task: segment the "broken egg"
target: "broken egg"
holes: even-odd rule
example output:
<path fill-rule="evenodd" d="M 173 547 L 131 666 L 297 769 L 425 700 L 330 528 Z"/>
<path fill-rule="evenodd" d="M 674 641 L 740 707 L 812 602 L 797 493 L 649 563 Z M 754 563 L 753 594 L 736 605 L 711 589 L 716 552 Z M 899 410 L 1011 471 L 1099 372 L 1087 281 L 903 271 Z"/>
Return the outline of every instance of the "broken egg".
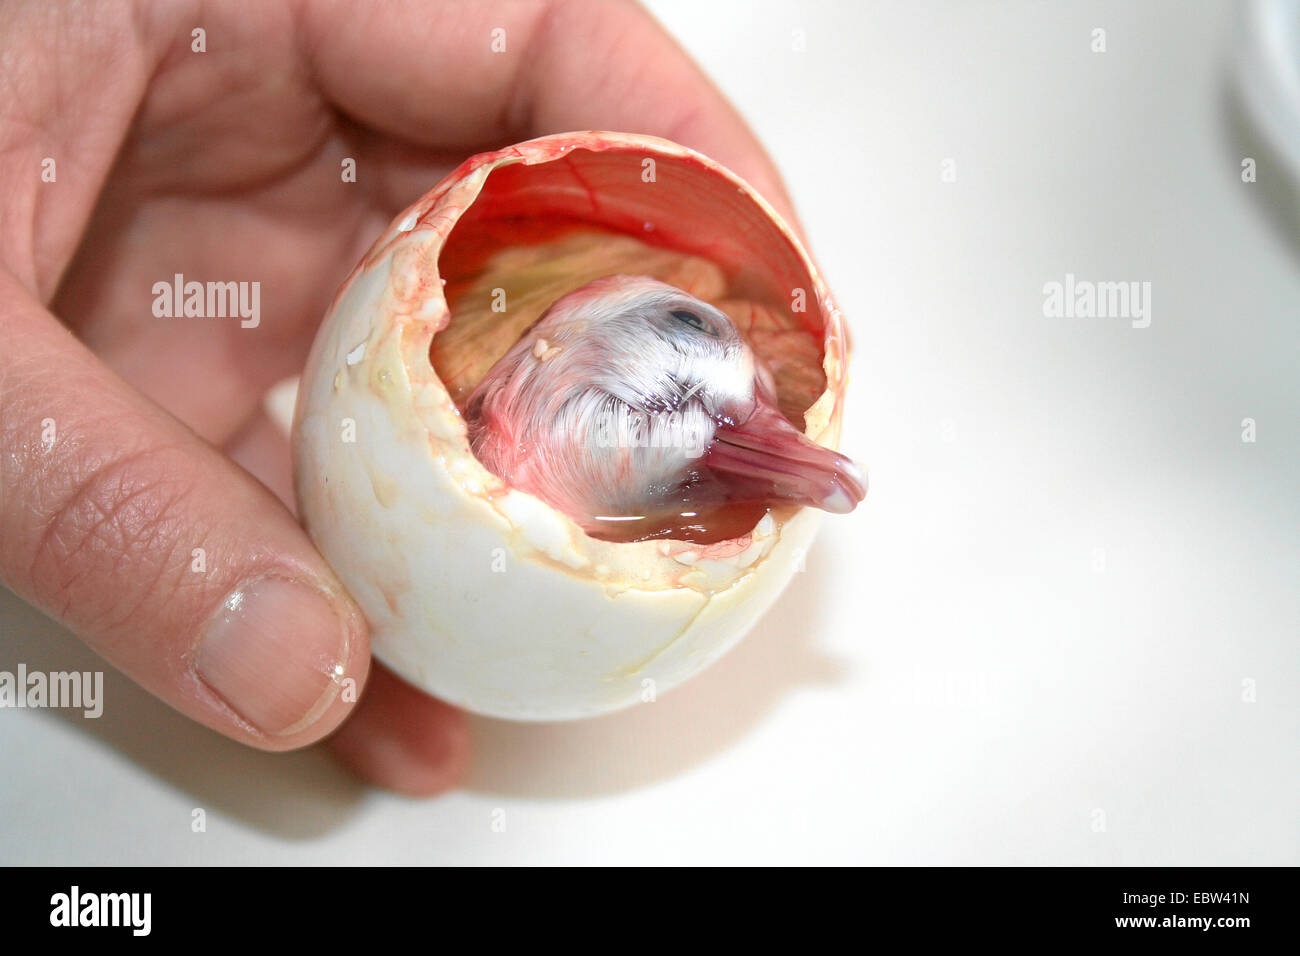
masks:
<path fill-rule="evenodd" d="M 588 131 L 545 137 L 469 159 L 394 221 L 344 283 L 321 326 L 300 384 L 293 425 L 295 488 L 303 524 L 368 618 L 376 657 L 416 687 L 473 712 L 514 720 L 559 720 L 593 716 L 654 698 L 712 663 L 738 641 L 800 569 L 822 513 L 782 501 L 716 514 L 701 533 L 682 514 L 682 533 L 636 541 L 590 537 L 575 520 L 484 467 L 471 450 L 465 405 L 477 385 L 555 301 L 599 278 L 631 273 L 668 284 L 725 313 L 751 349 L 780 414 L 817 445 L 837 447 L 848 359 L 845 329 L 824 284 L 795 236 L 766 202 L 734 174 L 700 154 L 660 138 Z M 535 361 L 551 362 L 560 346 L 540 338 L 530 344 Z"/>

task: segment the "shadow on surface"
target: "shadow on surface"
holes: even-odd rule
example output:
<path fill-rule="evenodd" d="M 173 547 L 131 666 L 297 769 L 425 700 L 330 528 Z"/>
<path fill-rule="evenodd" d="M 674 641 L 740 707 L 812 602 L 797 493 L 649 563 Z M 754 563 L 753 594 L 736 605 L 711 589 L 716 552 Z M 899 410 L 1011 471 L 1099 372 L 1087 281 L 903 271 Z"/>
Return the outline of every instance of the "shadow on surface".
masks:
<path fill-rule="evenodd" d="M 1272 143 L 1264 138 L 1256 127 L 1232 78 L 1226 76 L 1220 94 L 1221 123 L 1224 129 L 1224 144 L 1232 163 L 1239 165 L 1245 157 L 1256 159 L 1256 180 L 1244 192 L 1248 194 L 1248 202 L 1300 265 L 1300 181 L 1284 157 Z"/>
<path fill-rule="evenodd" d="M 637 788 L 677 775 L 728 749 L 756 727 L 786 694 L 802 686 L 834 683 L 841 677 L 841 666 L 815 647 L 821 604 L 826 599 L 825 582 L 814 569 L 817 553 L 813 551 L 808 574 L 796 575 L 790 586 L 741 643 L 702 674 L 651 702 L 594 720 L 566 723 L 531 724 L 476 717 L 470 718 L 475 760 L 466 786 L 474 791 L 511 796 L 561 799 L 599 796 Z"/>

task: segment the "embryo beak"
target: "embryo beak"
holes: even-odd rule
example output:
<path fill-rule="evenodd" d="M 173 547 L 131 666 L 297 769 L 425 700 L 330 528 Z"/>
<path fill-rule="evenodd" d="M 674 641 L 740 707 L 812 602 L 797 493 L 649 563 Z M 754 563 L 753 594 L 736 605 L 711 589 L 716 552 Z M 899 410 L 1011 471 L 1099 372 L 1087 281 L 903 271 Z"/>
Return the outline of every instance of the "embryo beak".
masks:
<path fill-rule="evenodd" d="M 864 473 L 845 456 L 815 443 L 800 432 L 769 402 L 760 399 L 753 413 L 740 424 L 719 424 L 705 459 L 706 466 L 729 487 L 730 496 L 739 499 L 781 499 L 835 513 L 848 513 L 866 496 L 867 482 Z"/>

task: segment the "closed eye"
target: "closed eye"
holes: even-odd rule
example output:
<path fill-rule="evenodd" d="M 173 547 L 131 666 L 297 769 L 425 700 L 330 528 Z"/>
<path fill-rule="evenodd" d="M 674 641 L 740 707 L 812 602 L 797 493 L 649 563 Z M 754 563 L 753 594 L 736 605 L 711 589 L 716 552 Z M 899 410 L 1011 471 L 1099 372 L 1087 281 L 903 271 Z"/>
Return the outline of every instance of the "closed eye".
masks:
<path fill-rule="evenodd" d="M 695 313 L 687 310 L 674 310 L 670 312 L 672 317 L 685 324 L 695 329 L 716 337 L 717 333 L 712 328 L 702 317 Z"/>

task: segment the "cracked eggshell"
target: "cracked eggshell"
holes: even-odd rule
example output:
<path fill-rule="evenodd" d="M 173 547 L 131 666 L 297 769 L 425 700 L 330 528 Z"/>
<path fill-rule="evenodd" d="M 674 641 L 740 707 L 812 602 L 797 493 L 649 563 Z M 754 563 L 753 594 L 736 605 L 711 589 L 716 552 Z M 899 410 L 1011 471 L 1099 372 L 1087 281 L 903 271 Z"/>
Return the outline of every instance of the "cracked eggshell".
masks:
<path fill-rule="evenodd" d="M 808 314 L 822 347 L 827 389 L 804 415 L 808 435 L 832 447 L 838 438 L 846 359 L 845 331 L 819 275 L 788 228 L 750 187 L 709 159 L 665 140 L 625 134 L 583 133 L 550 136 L 470 159 L 393 222 L 340 289 L 320 329 L 301 382 L 293 433 L 296 492 L 303 524 L 369 619 L 375 656 L 409 682 L 470 712 L 521 720 L 562 720 L 597 715 L 654 697 L 695 674 L 732 647 L 770 605 L 800 566 L 821 514 L 807 509 L 768 513 L 746 537 L 707 546 L 678 541 L 614 543 L 589 538 L 568 518 L 529 495 L 511 489 L 479 463 L 469 448 L 464 420 L 430 362 L 431 340 L 450 320 L 437 264 L 449 235 L 476 202 L 482 215 L 572 218 L 641 236 L 653 223 L 657 243 L 712 258 L 739 289 L 789 304 L 792 289 L 807 289 Z M 641 180 L 646 157 L 657 161 L 656 184 Z"/>

